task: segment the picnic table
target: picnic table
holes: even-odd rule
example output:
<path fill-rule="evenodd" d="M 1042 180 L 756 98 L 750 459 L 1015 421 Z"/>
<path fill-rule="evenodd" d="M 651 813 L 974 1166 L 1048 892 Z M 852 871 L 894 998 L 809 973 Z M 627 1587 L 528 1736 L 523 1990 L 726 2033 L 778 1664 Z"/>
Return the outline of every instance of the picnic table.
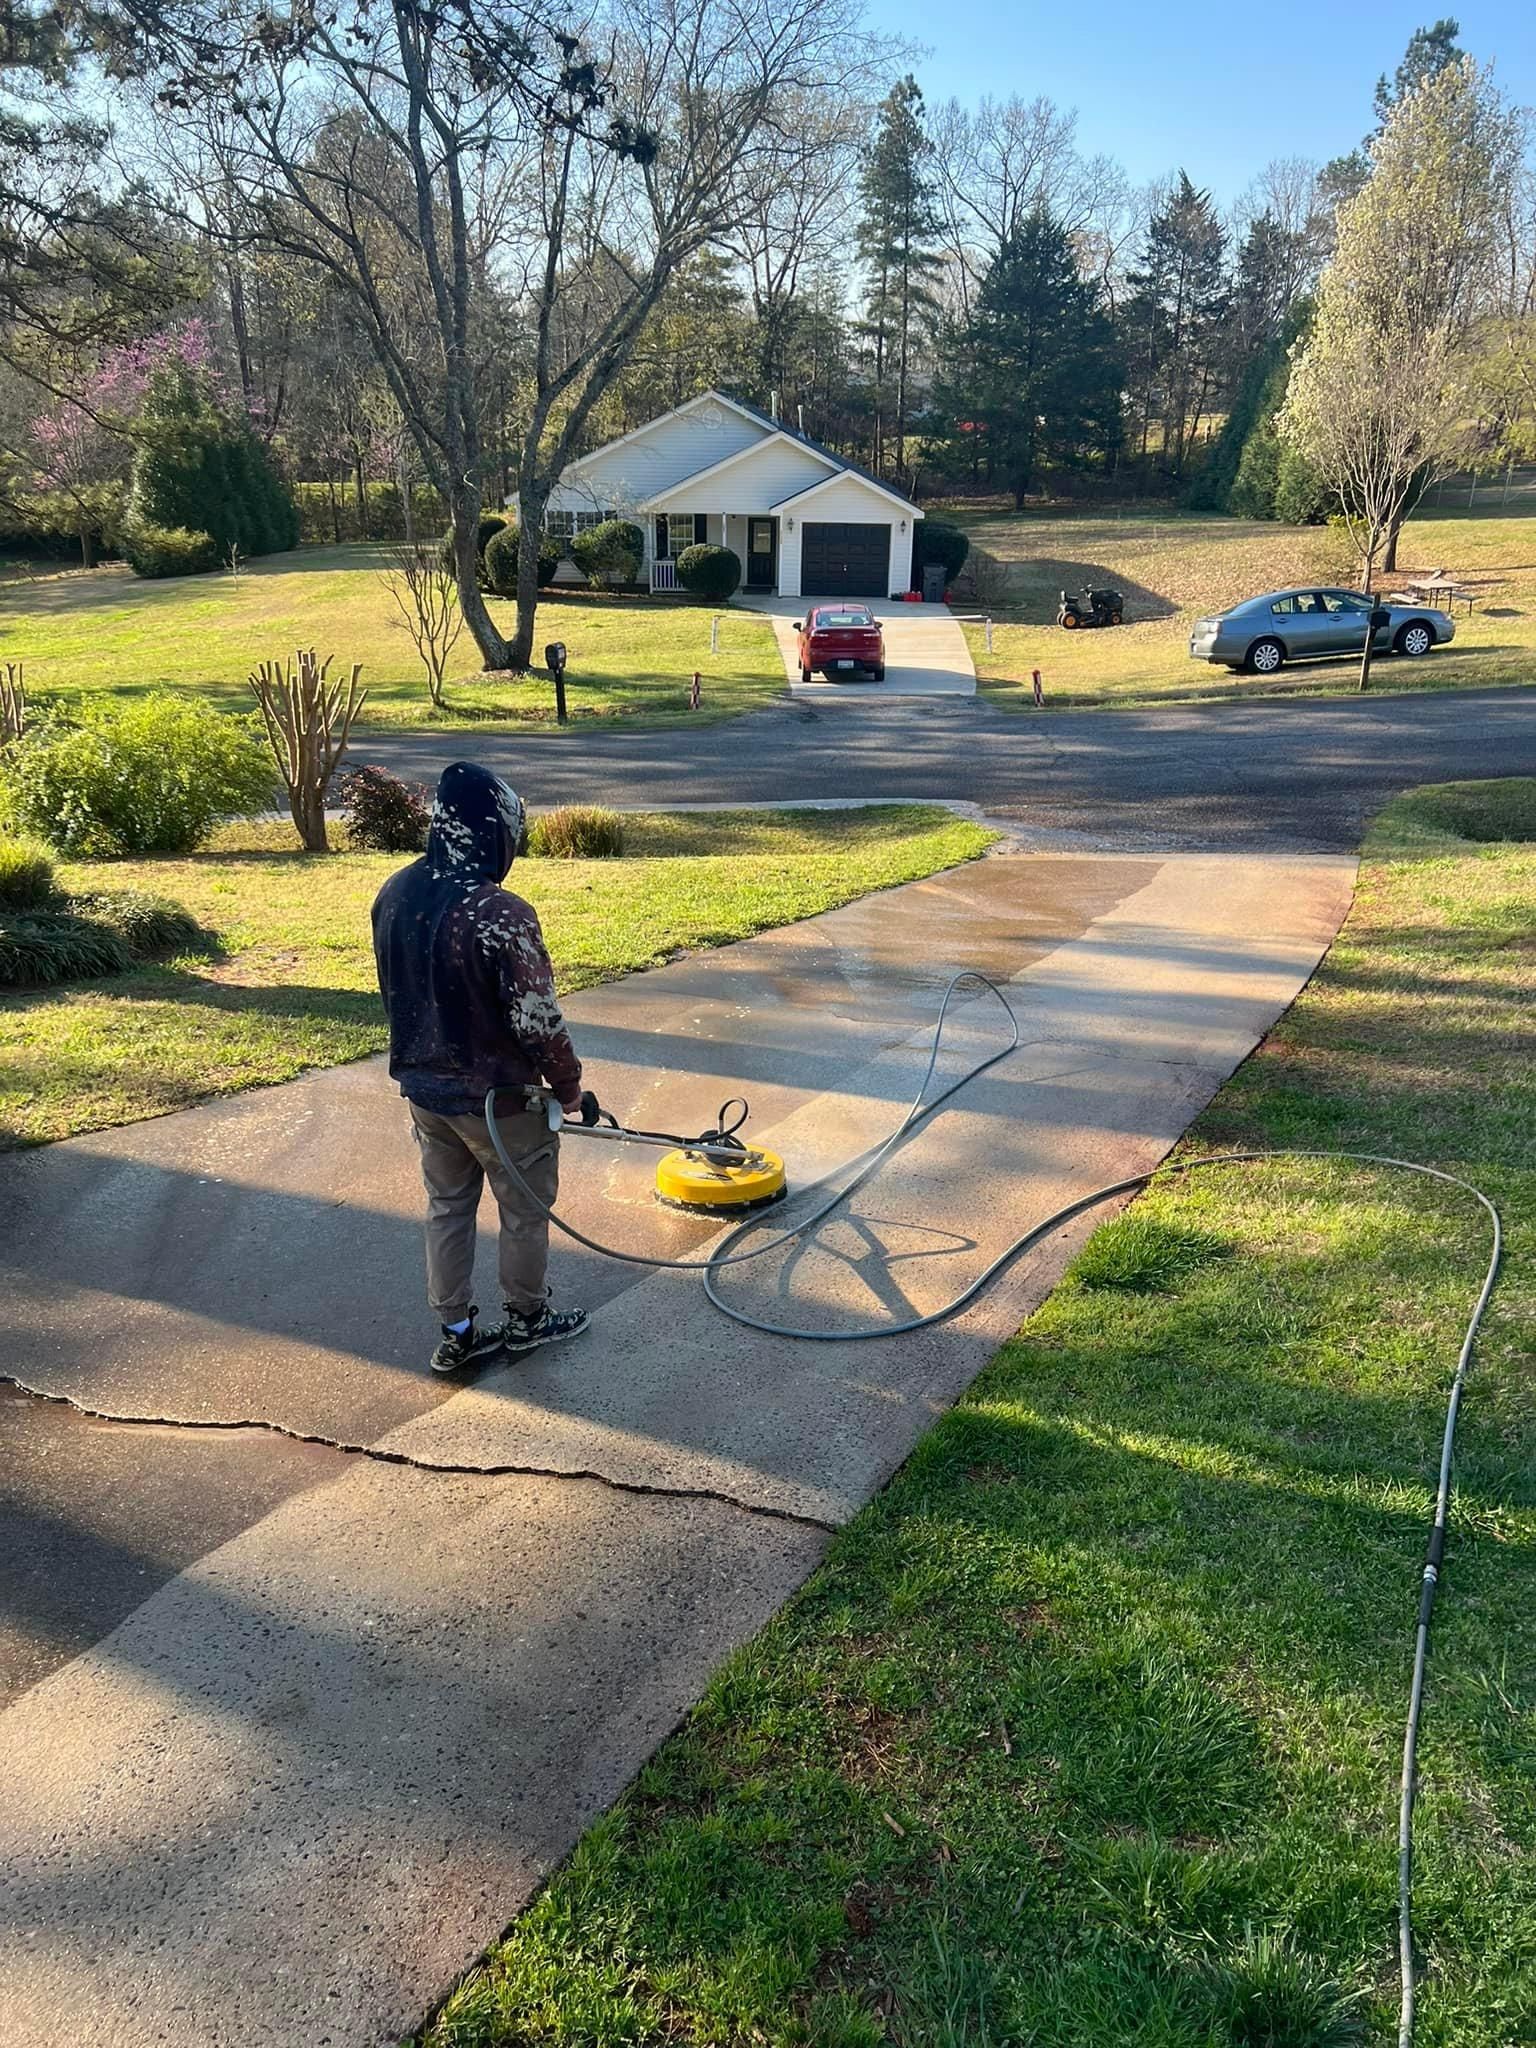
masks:
<path fill-rule="evenodd" d="M 1429 576 L 1403 583 L 1401 593 L 1393 593 L 1406 603 L 1436 606 L 1443 602 L 1448 609 L 1452 609 L 1458 600 L 1465 602 L 1469 614 L 1475 606 L 1475 591 L 1460 585 L 1444 571 L 1440 569 Z"/>

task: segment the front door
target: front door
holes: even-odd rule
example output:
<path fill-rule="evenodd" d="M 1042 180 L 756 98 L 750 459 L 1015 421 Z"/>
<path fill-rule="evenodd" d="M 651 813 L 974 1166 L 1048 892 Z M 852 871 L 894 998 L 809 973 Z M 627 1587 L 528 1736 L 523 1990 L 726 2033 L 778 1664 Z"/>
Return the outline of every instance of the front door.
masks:
<path fill-rule="evenodd" d="M 777 523 L 774 517 L 753 517 L 748 519 L 746 586 L 751 589 L 772 590 L 776 587 L 776 557 Z"/>

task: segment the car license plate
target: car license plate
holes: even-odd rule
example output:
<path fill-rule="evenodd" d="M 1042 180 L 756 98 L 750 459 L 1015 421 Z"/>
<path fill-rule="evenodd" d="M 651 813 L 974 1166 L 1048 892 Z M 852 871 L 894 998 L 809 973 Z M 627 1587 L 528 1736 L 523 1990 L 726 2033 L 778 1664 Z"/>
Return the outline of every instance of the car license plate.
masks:
<path fill-rule="evenodd" d="M 851 659 L 839 659 L 835 664 L 838 669 L 843 670 L 850 670 L 854 668 L 855 664 Z"/>

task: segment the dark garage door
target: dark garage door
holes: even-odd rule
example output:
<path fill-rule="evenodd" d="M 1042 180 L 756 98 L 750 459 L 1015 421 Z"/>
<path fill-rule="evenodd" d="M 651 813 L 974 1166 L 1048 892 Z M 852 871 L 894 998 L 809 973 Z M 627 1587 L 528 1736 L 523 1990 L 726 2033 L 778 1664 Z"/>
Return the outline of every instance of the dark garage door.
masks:
<path fill-rule="evenodd" d="M 801 590 L 805 596 L 844 595 L 883 598 L 889 595 L 890 528 L 887 524 L 807 523 L 803 530 Z"/>

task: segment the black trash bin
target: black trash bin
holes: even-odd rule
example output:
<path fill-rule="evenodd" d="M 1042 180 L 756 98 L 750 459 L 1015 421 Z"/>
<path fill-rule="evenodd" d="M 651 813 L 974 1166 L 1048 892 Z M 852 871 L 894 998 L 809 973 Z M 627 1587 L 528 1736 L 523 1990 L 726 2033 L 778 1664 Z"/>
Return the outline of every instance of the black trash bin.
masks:
<path fill-rule="evenodd" d="M 944 599 L 946 583 L 946 573 L 942 564 L 931 563 L 924 565 L 922 575 L 922 594 L 924 602 L 939 603 Z"/>

